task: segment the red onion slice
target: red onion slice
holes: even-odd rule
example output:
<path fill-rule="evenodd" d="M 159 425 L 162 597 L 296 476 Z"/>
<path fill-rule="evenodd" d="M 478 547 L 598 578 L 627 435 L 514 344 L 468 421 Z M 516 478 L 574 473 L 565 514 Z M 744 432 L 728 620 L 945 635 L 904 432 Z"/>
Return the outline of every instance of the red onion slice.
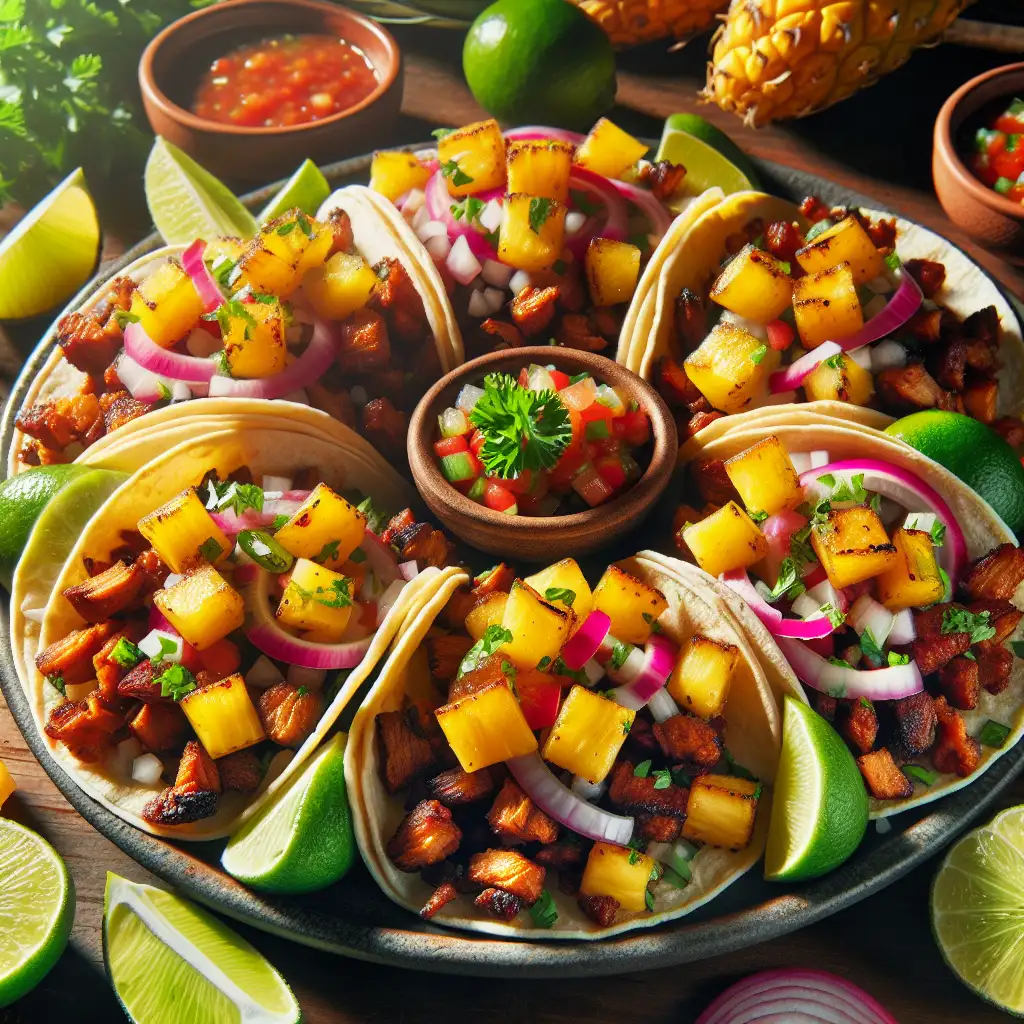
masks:
<path fill-rule="evenodd" d="M 366 556 L 366 567 L 375 574 L 380 584 L 385 588 L 400 576 L 397 558 L 390 546 L 383 543 L 380 538 L 367 528 L 359 548 Z"/>
<path fill-rule="evenodd" d="M 785 618 L 780 610 L 775 608 L 762 598 L 752 584 L 746 571 L 741 569 L 720 575 L 720 580 L 742 598 L 773 635 L 780 638 L 787 637 L 803 640 L 810 640 L 823 638 L 832 634 L 836 628 L 826 616 L 818 617 L 806 620 Z"/>
<path fill-rule="evenodd" d="M 507 141 L 524 141 L 552 139 L 566 142 L 575 146 L 580 146 L 586 140 L 586 136 L 569 130 L 546 126 L 531 125 L 515 128 L 505 132 L 504 136 Z"/>
<path fill-rule="evenodd" d="M 580 671 L 589 660 L 593 658 L 609 633 L 611 622 L 610 617 L 602 611 L 596 610 L 591 612 L 562 649 L 561 656 L 566 666 L 572 671 Z"/>
<path fill-rule="evenodd" d="M 118 378 L 133 397 L 142 402 L 158 402 L 166 399 L 171 391 L 171 385 L 177 383 L 165 379 L 140 365 L 122 349 L 116 360 L 115 367 Z"/>
<path fill-rule="evenodd" d="M 903 609 L 895 615 L 889 635 L 889 642 L 893 645 L 899 645 L 911 643 L 916 639 L 916 627 L 911 609 Z"/>
<path fill-rule="evenodd" d="M 647 706 L 655 722 L 663 722 L 680 713 L 679 707 L 666 689 L 661 688 L 651 698 Z"/>
<path fill-rule="evenodd" d="M 662 203 L 649 191 L 633 184 L 615 179 L 610 179 L 611 183 L 615 189 L 644 213 L 651 225 L 651 233 L 657 236 L 659 241 L 664 237 L 672 223 L 672 215 Z"/>
<path fill-rule="evenodd" d="M 653 633 L 645 647 L 643 665 L 636 677 L 627 683 L 614 689 L 611 695 L 612 699 L 621 706 L 634 710 L 639 710 L 647 705 L 653 696 L 664 687 L 674 667 L 677 652 L 674 644 L 665 636 Z"/>
<path fill-rule="evenodd" d="M 814 689 L 831 696 L 853 699 L 864 697 L 870 700 L 893 700 L 910 696 L 924 689 L 923 681 L 916 662 L 870 670 L 861 670 L 831 663 L 804 645 L 789 638 L 778 636 L 777 642 L 795 672 L 802 682 Z"/>
<path fill-rule="evenodd" d="M 446 180 L 438 169 L 430 178 L 425 187 L 426 207 L 432 220 L 443 223 L 447 230 L 449 239 L 453 242 L 460 237 L 465 237 L 473 255 L 481 259 L 497 260 L 496 250 L 479 230 L 464 219 L 456 220 L 451 211 L 451 206 L 458 201 L 449 194 Z M 492 199 L 504 197 L 501 189 L 480 193 L 477 197 L 486 203 Z"/>
<path fill-rule="evenodd" d="M 406 581 L 411 581 L 419 574 L 418 561 L 412 560 L 404 562 L 398 564 L 397 569 L 402 579 Z"/>
<path fill-rule="evenodd" d="M 599 236 L 619 241 L 627 240 L 629 232 L 627 204 L 610 180 L 581 168 L 574 168 L 569 184 L 571 190 L 580 191 L 596 197 L 604 207 L 604 212 L 592 215 L 580 230 L 567 238 L 566 243 L 576 259 L 582 259 L 592 238 Z"/>
<path fill-rule="evenodd" d="M 190 383 L 206 383 L 213 378 L 215 370 L 214 363 L 209 359 L 185 355 L 162 348 L 152 340 L 140 323 L 129 323 L 124 329 L 124 351 L 139 365 L 157 375 Z"/>
<path fill-rule="evenodd" d="M 769 378 L 769 388 L 772 394 L 794 390 L 800 387 L 807 376 L 824 360 L 840 353 L 842 349 L 838 344 L 832 341 L 825 341 L 816 348 L 811 350 L 783 369 L 773 372 Z"/>
<path fill-rule="evenodd" d="M 214 311 L 224 302 L 224 297 L 219 287 L 207 268 L 203 258 L 207 243 L 201 239 L 196 239 L 183 253 L 181 259 L 182 267 L 191 279 L 196 290 L 203 302 L 207 313 Z"/>

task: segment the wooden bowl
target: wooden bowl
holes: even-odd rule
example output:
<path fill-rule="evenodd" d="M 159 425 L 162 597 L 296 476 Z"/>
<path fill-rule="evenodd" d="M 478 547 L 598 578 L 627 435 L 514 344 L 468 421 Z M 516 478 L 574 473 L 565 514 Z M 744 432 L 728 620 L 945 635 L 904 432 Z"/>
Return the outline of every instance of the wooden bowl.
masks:
<path fill-rule="evenodd" d="M 965 122 L 984 107 L 1001 98 L 1024 94 L 1024 63 L 1016 63 L 991 70 L 969 81 L 951 95 L 943 106 L 935 123 L 933 149 L 933 178 L 937 195 L 948 216 L 969 235 L 987 247 L 1024 251 L 1024 206 L 1010 200 L 984 185 L 963 162 L 957 148 Z"/>
<path fill-rule="evenodd" d="M 520 561 L 554 561 L 562 557 L 583 555 L 607 545 L 614 538 L 635 528 L 651 511 L 670 480 L 679 447 L 674 418 L 659 394 L 644 380 L 613 361 L 591 353 L 549 346 L 537 346 L 496 351 L 469 361 L 439 380 L 422 398 L 411 417 L 408 434 L 408 457 L 416 486 L 432 513 L 459 539 L 483 551 Z M 586 370 L 599 381 L 620 388 L 646 412 L 651 422 L 653 449 L 645 474 L 630 489 L 603 505 L 577 513 L 547 517 L 503 515 L 468 498 L 446 481 L 435 461 L 433 446 L 437 433 L 437 415 L 453 404 L 463 384 L 480 384 L 487 373 L 503 371 L 514 373 L 531 363 L 552 364 L 571 376 Z"/>
<path fill-rule="evenodd" d="M 139 79 L 145 109 L 153 131 L 185 151 L 211 172 L 230 181 L 263 183 L 291 174 L 307 157 L 321 164 L 371 149 L 386 137 L 400 109 L 403 76 L 399 46 L 388 31 L 375 22 L 334 3 L 315 0 L 233 0 L 202 9 L 169 25 L 150 42 L 140 60 Z M 361 49 L 377 72 L 378 86 L 368 97 L 349 109 L 317 121 L 287 127 L 248 127 L 224 124 L 199 117 L 189 110 L 198 82 L 213 60 L 245 45 L 285 34 L 325 34 L 342 38 Z"/>

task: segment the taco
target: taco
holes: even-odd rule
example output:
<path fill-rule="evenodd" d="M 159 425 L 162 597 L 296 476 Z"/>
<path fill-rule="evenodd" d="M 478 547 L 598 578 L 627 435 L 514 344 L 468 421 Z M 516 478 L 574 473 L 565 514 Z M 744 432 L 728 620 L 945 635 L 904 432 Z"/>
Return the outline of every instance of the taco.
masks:
<path fill-rule="evenodd" d="M 845 408 L 850 419 L 896 417 L 930 407 L 966 413 L 1004 432 L 1020 433 L 1018 414 L 1024 406 L 1024 342 L 1016 313 L 994 282 L 959 249 L 920 225 L 870 209 L 830 208 L 812 197 L 799 206 L 757 192 L 732 195 L 696 220 L 665 264 L 657 286 L 653 332 L 637 331 L 627 344 L 626 366 L 656 383 L 677 410 L 682 436 L 694 435 L 718 419 L 769 404 L 829 401 L 833 416 Z"/>
<path fill-rule="evenodd" d="M 444 569 L 453 550 L 445 536 L 406 509 L 390 519 L 378 511 L 376 484 L 388 493 L 387 473 L 350 455 L 333 440 L 224 418 L 221 430 L 183 443 L 131 476 L 92 517 L 69 557 L 43 614 L 38 653 L 27 682 L 33 714 L 52 754 L 86 792 L 130 823 L 147 831 L 183 839 L 207 839 L 229 833 L 254 803 L 277 789 L 319 743 L 353 694 L 378 666 L 403 623 L 453 570 Z"/>
<path fill-rule="evenodd" d="M 780 755 L 780 713 L 758 659 L 728 607 L 692 567 L 673 568 L 644 553 L 608 568 L 592 591 L 578 564 L 567 558 L 521 581 L 504 563 L 463 587 L 453 578 L 403 634 L 423 641 L 417 653 L 380 676 L 354 717 L 345 756 L 356 837 L 366 864 L 385 893 L 400 905 L 445 926 L 529 939 L 588 939 L 604 937 L 683 916 L 705 903 L 756 863 L 764 848 L 770 790 Z"/>
<path fill-rule="evenodd" d="M 404 457 L 406 416 L 427 385 L 455 365 L 446 312 L 420 268 L 415 266 L 373 206 L 350 189 L 342 189 L 330 197 L 315 219 L 293 209 L 264 225 L 252 241 L 223 238 L 164 248 L 142 257 L 60 318 L 43 345 L 57 343 L 33 381 L 16 419 L 8 470 L 11 475 L 30 465 L 71 460 L 95 443 L 158 411 L 202 397 L 268 399 L 313 406 L 363 433 L 381 451 L 400 461 Z"/>
<path fill-rule="evenodd" d="M 984 500 L 942 467 L 892 438 L 837 424 L 776 423 L 727 433 L 705 444 L 689 466 L 676 523 L 679 552 L 715 578 L 714 589 L 746 624 L 756 618 L 776 641 L 762 649 L 769 659 L 784 658 L 805 687 L 813 707 L 834 726 L 854 752 L 877 818 L 940 798 L 977 778 L 1024 735 L 1024 662 L 1017 656 L 1024 603 L 1024 555 L 1010 530 Z"/>

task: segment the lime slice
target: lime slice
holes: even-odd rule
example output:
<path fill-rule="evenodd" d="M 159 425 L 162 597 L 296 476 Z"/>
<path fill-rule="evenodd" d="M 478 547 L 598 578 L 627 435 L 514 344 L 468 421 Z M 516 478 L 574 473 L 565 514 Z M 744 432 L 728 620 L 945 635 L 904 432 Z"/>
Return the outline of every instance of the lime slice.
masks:
<path fill-rule="evenodd" d="M 260 224 L 264 224 L 290 210 L 296 207 L 313 217 L 330 194 L 330 186 L 323 174 L 314 162 L 307 158 L 277 194 L 258 215 L 257 219 Z"/>
<path fill-rule="evenodd" d="M 939 870 L 932 889 L 931 908 L 933 930 L 942 954 L 953 971 L 982 997 L 1014 1015 L 1024 1016 L 1024 804 L 1001 812 L 991 823 L 967 834 L 953 846 Z"/>
<path fill-rule="evenodd" d="M 846 745 L 829 724 L 809 707 L 792 697 L 786 696 L 783 723 L 783 744 L 773 800 L 765 860 L 765 878 L 775 881 L 792 881 L 814 878 L 833 870 L 852 854 L 863 838 L 868 822 L 868 798 L 858 767 Z"/>
<path fill-rule="evenodd" d="M 21 825 L 5 819 L 0 819 L 0 1007 L 9 1006 L 39 984 L 61 956 L 69 938 L 74 918 L 74 887 L 65 865 L 57 853 L 43 838 Z"/>
<path fill-rule="evenodd" d="M 229 841 L 222 856 L 222 864 L 226 871 L 249 886 L 264 891 L 289 894 L 316 891 L 336 882 L 347 872 L 353 860 L 354 842 L 343 769 L 345 735 L 339 733 L 321 747 L 297 775 L 250 821 Z"/>
<path fill-rule="evenodd" d="M 204 910 L 163 889 L 133 882 L 108 872 L 104 903 L 103 936 L 105 964 L 113 987 L 129 1018 L 140 1024 L 220 1024 L 243 1021 L 247 1024 L 293 1024 L 302 1018 L 298 1003 L 283 978 L 248 942 Z"/>
<path fill-rule="evenodd" d="M 4 763 L 0 760 L 0 809 L 6 800 L 15 792 L 16 788 L 14 781 Z"/>
<path fill-rule="evenodd" d="M 723 131 L 699 115 L 687 113 L 672 114 L 666 119 L 664 132 L 679 131 L 706 143 L 739 169 L 754 188 L 761 188 L 760 180 L 753 162 L 741 148 Z"/>
<path fill-rule="evenodd" d="M 182 151 L 161 137 L 157 137 L 146 165 L 144 179 L 147 204 L 155 226 L 168 244 L 188 244 L 197 238 L 209 239 L 219 236 L 236 236 L 247 240 L 256 233 L 258 223 L 226 186 Z"/>
<path fill-rule="evenodd" d="M 89 279 L 97 262 L 101 235 L 97 213 L 80 167 L 37 204 L 0 243 L 0 320 L 15 320 L 40 315 L 71 296 Z"/>

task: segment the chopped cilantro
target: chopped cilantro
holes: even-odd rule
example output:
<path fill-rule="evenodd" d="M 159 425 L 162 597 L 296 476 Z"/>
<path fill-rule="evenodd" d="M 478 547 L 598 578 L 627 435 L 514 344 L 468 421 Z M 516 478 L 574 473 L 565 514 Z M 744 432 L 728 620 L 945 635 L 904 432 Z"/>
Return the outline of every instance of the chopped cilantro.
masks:
<path fill-rule="evenodd" d="M 844 352 L 839 352 L 830 357 L 826 358 L 823 362 L 823 365 L 832 369 L 839 370 L 843 370 L 844 360 Z"/>
<path fill-rule="evenodd" d="M 461 677 L 474 670 L 488 657 L 495 653 L 501 646 L 512 641 L 513 635 L 511 631 L 498 624 L 488 626 L 481 638 L 470 649 L 464 657 L 460 665 L 457 678 Z"/>
<path fill-rule="evenodd" d="M 768 513 L 764 510 L 747 510 L 747 514 L 753 522 L 758 523 L 764 522 L 768 517 Z"/>
<path fill-rule="evenodd" d="M 302 698 L 308 695 L 309 691 L 307 687 L 303 685 L 298 688 L 297 693 L 297 697 Z"/>
<path fill-rule="evenodd" d="M 140 662 L 144 656 L 135 644 L 126 637 L 122 636 L 118 640 L 111 652 L 110 657 L 117 664 L 123 668 L 131 668 Z"/>
<path fill-rule="evenodd" d="M 977 661 L 977 657 L 972 651 L 968 650 L 962 655 L 967 659 L 973 661 Z"/>
<path fill-rule="evenodd" d="M 669 788 L 672 784 L 672 778 L 670 769 L 664 769 L 653 772 L 654 781 L 653 786 L 654 790 L 661 790 Z"/>
<path fill-rule="evenodd" d="M 576 598 L 576 594 L 573 590 L 566 588 L 547 588 L 545 592 L 545 599 L 549 602 L 562 602 L 567 608 L 571 608 Z"/>
<path fill-rule="evenodd" d="M 509 660 L 502 660 L 501 667 L 502 672 L 510 681 L 514 683 L 517 677 L 517 669 Z"/>
<path fill-rule="evenodd" d="M 791 557 L 785 557 L 780 564 L 777 579 L 771 591 L 769 601 L 774 602 L 785 596 L 791 599 L 797 596 L 806 589 L 800 579 L 800 574 L 795 560 Z"/>
<path fill-rule="evenodd" d="M 289 521 L 291 517 L 284 514 L 278 514 L 274 519 L 271 525 L 272 530 L 277 531 Z"/>
<path fill-rule="evenodd" d="M 137 315 L 127 310 L 117 310 L 114 315 L 116 324 L 122 331 L 131 323 L 139 323 L 141 318 Z"/>
<path fill-rule="evenodd" d="M 58 690 L 61 694 L 66 696 L 66 686 L 65 681 L 62 675 L 58 673 L 48 677 L 48 680 L 52 686 Z"/>
<path fill-rule="evenodd" d="M 996 630 L 990 623 L 990 614 L 988 610 L 977 613 L 973 613 L 965 609 L 949 608 L 944 612 L 940 633 L 945 634 L 965 632 L 970 634 L 970 644 L 986 640 L 996 635 Z"/>
<path fill-rule="evenodd" d="M 587 371 L 583 371 L 570 377 L 570 384 L 575 384 L 590 377 L 590 373 Z"/>
<path fill-rule="evenodd" d="M 831 664 L 840 667 L 849 668 L 853 668 L 849 661 L 835 656 L 829 656 L 827 660 Z"/>
<path fill-rule="evenodd" d="M 827 602 L 819 607 L 819 611 L 827 618 L 834 628 L 840 627 L 845 621 L 845 615 L 831 602 Z"/>
<path fill-rule="evenodd" d="M 909 655 L 891 651 L 887 655 L 887 662 L 890 667 L 894 667 L 909 664 L 911 659 Z"/>
<path fill-rule="evenodd" d="M 740 764 L 736 762 L 731 753 L 727 748 L 723 748 L 723 756 L 729 768 L 730 773 L 734 776 L 752 781 L 757 781 L 757 776 Z"/>
<path fill-rule="evenodd" d="M 160 685 L 161 697 L 168 697 L 177 702 L 197 688 L 195 679 L 191 672 L 178 663 L 171 665 L 158 676 L 154 678 L 153 682 Z"/>
<path fill-rule="evenodd" d="M 768 351 L 768 346 L 762 343 L 749 354 L 750 361 L 756 365 L 759 365 L 763 360 Z"/>
<path fill-rule="evenodd" d="M 630 653 L 633 649 L 633 645 L 622 641 L 616 640 L 613 646 L 611 658 L 609 662 L 609 667 L 616 671 L 622 668 Z"/>
<path fill-rule="evenodd" d="M 451 179 L 451 183 L 457 187 L 460 187 L 471 183 L 475 180 L 460 168 L 457 161 L 453 159 L 442 165 L 440 169 L 443 177 L 447 179 Z"/>
<path fill-rule="evenodd" d="M 245 484 L 234 481 L 220 481 L 212 476 L 207 482 L 207 498 L 204 506 L 209 510 L 224 510 L 229 509 L 240 515 L 249 508 L 261 513 L 264 505 L 264 494 L 262 488 L 254 484 Z"/>
<path fill-rule="evenodd" d="M 544 656 L 538 663 L 536 667 L 539 671 L 543 671 L 547 666 L 551 664 L 552 660 L 550 656 Z"/>
<path fill-rule="evenodd" d="M 632 724 L 632 720 L 623 720 L 622 727 L 623 735 L 628 735 L 631 729 Z"/>
<path fill-rule="evenodd" d="M 932 786 L 939 777 L 937 772 L 930 771 L 917 764 L 907 764 L 902 767 L 903 773 L 913 781 L 919 782 L 926 786 Z"/>
<path fill-rule="evenodd" d="M 374 534 L 379 536 L 383 531 L 387 523 L 388 515 L 376 507 L 371 497 L 367 497 L 357 504 L 357 510 L 365 516 L 367 520 L 367 528 L 371 530 Z"/>
<path fill-rule="evenodd" d="M 631 865 L 635 865 L 639 863 L 642 855 L 639 851 L 635 849 L 631 849 L 628 859 L 628 863 Z"/>
<path fill-rule="evenodd" d="M 897 254 L 893 252 L 884 257 L 886 263 L 890 270 L 895 271 L 899 270 L 902 266 L 902 262 Z"/>
<path fill-rule="evenodd" d="M 653 912 L 655 908 L 654 897 L 650 890 L 645 890 L 645 905 L 648 911 Z"/>
<path fill-rule="evenodd" d="M 978 735 L 978 740 L 982 745 L 994 748 L 1002 748 L 1011 731 L 1010 727 L 989 719 L 984 724 Z"/>
<path fill-rule="evenodd" d="M 551 928 L 559 917 L 552 894 L 545 888 L 538 899 L 529 908 L 529 913 L 534 926 L 541 928 Z"/>
<path fill-rule="evenodd" d="M 652 759 L 648 759 L 637 764 L 632 774 L 636 777 L 644 778 L 648 776 L 652 765 Z"/>
<path fill-rule="evenodd" d="M 860 638 L 860 648 L 866 658 L 871 660 L 874 665 L 880 664 L 884 656 L 883 648 L 876 642 L 870 629 L 866 628 Z"/>
<path fill-rule="evenodd" d="M 571 679 L 576 683 L 585 687 L 590 685 L 590 682 L 583 670 L 570 670 L 563 660 L 559 655 L 555 660 L 551 670 L 552 674 L 565 677 Z"/>
<path fill-rule="evenodd" d="M 319 553 L 314 556 L 312 560 L 318 563 L 323 564 L 332 559 L 336 558 L 339 550 L 340 542 L 336 540 L 325 543 Z"/>
<path fill-rule="evenodd" d="M 328 608 L 339 608 L 350 607 L 353 602 L 351 594 L 351 586 L 354 581 L 350 578 L 345 577 L 332 581 L 329 587 L 318 586 L 312 594 L 312 600 Z"/>
<path fill-rule="evenodd" d="M 432 130 L 431 134 L 433 138 L 440 140 L 456 132 L 459 129 L 453 128 L 439 128 Z"/>
<path fill-rule="evenodd" d="M 225 301 L 212 312 L 203 314 L 202 319 L 217 322 L 223 335 L 227 336 L 232 330 L 233 321 L 241 321 L 243 325 L 243 335 L 246 340 L 250 340 L 252 330 L 256 325 L 256 320 L 246 308 L 244 303 L 235 299 Z"/>
<path fill-rule="evenodd" d="M 218 541 L 213 537 L 209 537 L 200 545 L 199 549 L 200 553 L 206 561 L 213 563 L 222 554 L 224 549 Z"/>
<path fill-rule="evenodd" d="M 539 234 L 541 228 L 547 220 L 550 215 L 551 211 L 552 200 L 545 197 L 531 197 L 529 205 L 529 222 L 531 231 L 535 234 Z"/>

